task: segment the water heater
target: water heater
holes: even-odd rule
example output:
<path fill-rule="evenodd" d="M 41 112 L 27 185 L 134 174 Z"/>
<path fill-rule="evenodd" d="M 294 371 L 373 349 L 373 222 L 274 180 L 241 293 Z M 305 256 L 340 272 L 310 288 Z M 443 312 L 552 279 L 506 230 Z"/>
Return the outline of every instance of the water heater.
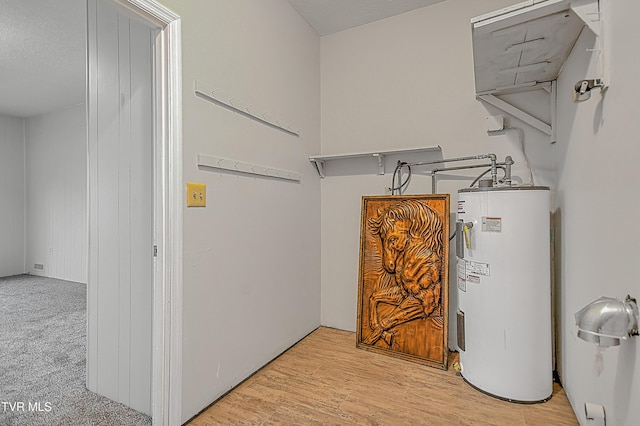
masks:
<path fill-rule="evenodd" d="M 470 188 L 460 190 L 458 195 L 457 230 L 458 344 L 460 351 L 461 374 L 468 383 L 487 394 L 514 402 L 543 402 L 552 395 L 552 337 L 550 281 L 550 230 L 549 187 L 527 187 L 504 187 Z"/>

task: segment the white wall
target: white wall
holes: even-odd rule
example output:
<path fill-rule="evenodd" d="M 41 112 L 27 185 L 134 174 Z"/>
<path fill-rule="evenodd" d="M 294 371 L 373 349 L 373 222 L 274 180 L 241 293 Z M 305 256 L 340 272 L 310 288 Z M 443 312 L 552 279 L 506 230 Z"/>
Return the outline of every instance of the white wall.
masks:
<path fill-rule="evenodd" d="M 184 208 L 183 355 L 183 421 L 187 420 L 320 324 L 320 203 L 319 178 L 307 157 L 320 151 L 320 38 L 285 0 L 261 1 L 209 0 L 162 0 L 164 4 L 182 17 L 183 132 L 184 180 L 207 184 L 207 208 Z M 218 88 L 301 129 L 301 138 L 292 136 L 196 97 L 193 90 L 196 81 L 212 88 Z M 301 183 L 295 183 L 197 168 L 197 154 L 206 154 L 294 171 L 302 175 Z"/>
<path fill-rule="evenodd" d="M 318 64 L 317 39 L 281 0 L 266 6 L 227 1 L 186 3 L 163 0 L 183 17 L 184 128 L 185 178 L 209 184 L 209 208 L 185 210 L 184 343 L 184 420 L 233 386 L 317 323 L 318 272 L 317 187 L 304 156 L 318 151 L 317 70 Z M 593 376 L 594 348 L 574 337 L 573 313 L 602 294 L 620 297 L 638 290 L 630 257 L 638 234 L 631 225 L 639 209 L 633 194 L 638 177 L 636 171 L 638 102 L 631 88 L 639 70 L 638 59 L 628 53 L 639 32 L 632 20 L 640 11 L 634 2 L 618 2 L 612 9 L 610 31 L 614 40 L 612 86 L 602 103 L 597 97 L 586 103 L 572 104 L 568 97 L 575 80 L 594 74 L 584 49 L 593 45 L 584 34 L 559 81 L 559 134 L 554 171 L 547 138 L 513 119 L 510 124 L 523 128 L 536 183 L 557 187 L 555 221 L 560 224 L 558 235 L 562 375 L 569 398 L 582 422 L 584 400 L 604 404 L 612 424 L 632 424 L 640 413 L 630 402 L 638 400 L 637 339 L 605 352 L 603 374 Z M 518 2 L 505 0 L 477 1 L 467 0 L 440 4 L 322 38 L 322 153 L 329 154 L 441 144 L 445 157 L 488 152 L 519 156 L 516 136 L 487 137 L 484 118 L 497 112 L 474 100 L 469 18 Z M 388 176 L 329 177 L 322 182 L 322 324 L 355 330 L 359 207 L 361 194 L 381 194 L 390 181 Z M 195 79 L 266 106 L 301 124 L 304 130 L 300 145 L 259 125 L 191 96 Z M 197 169 L 194 157 L 200 152 L 303 171 L 303 184 L 297 186 Z M 440 192 L 454 193 L 470 181 L 452 176 L 440 183 Z M 512 96 L 541 110 L 546 101 L 536 94 Z M 410 192 L 429 192 L 426 179 L 416 179 Z M 294 282 L 300 286 L 296 297 L 284 290 L 293 288 Z M 517 173 L 526 180 L 526 168 Z"/>
<path fill-rule="evenodd" d="M 596 89 L 589 101 L 572 104 L 570 93 L 577 80 L 596 77 L 597 67 L 586 48 L 594 48 L 594 38 L 588 31 L 583 32 L 558 81 L 559 90 L 558 107 L 559 138 L 554 150 L 559 176 L 555 221 L 560 225 L 556 247 L 560 266 L 557 276 L 561 306 L 560 319 L 563 385 L 581 424 L 587 424 L 582 404 L 589 402 L 605 405 L 607 425 L 636 425 L 640 416 L 640 339 L 636 337 L 606 350 L 603 357 L 603 371 L 599 376 L 595 373 L 596 347 L 577 338 L 574 313 L 600 296 L 623 298 L 628 294 L 640 298 L 640 285 L 634 265 L 640 232 L 635 224 L 640 213 L 640 202 L 637 197 L 640 174 L 638 170 L 640 122 L 640 103 L 636 89 L 640 67 L 640 59 L 629 52 L 640 35 L 637 18 L 640 14 L 640 3 L 631 1 L 601 1 L 605 7 L 605 36 L 612 48 L 605 51 L 611 62 L 610 87 L 602 97 Z"/>
<path fill-rule="evenodd" d="M 72 107 L 25 119 L 26 161 L 26 221 L 26 269 L 28 273 L 83 283 L 87 282 L 86 262 L 87 224 L 86 188 L 87 173 L 86 162 L 86 110 L 84 103 Z M 36 263 L 44 265 L 44 270 L 33 269 Z"/>
<path fill-rule="evenodd" d="M 0 116 L 0 277 L 25 273 L 24 251 L 25 229 L 25 172 L 24 149 L 24 128 L 23 119 L 4 116 Z"/>
<path fill-rule="evenodd" d="M 485 122 L 487 116 L 498 114 L 498 110 L 484 105 L 475 99 L 470 18 L 519 2 L 514 0 L 464 1 L 444 2 L 322 38 L 322 154 L 334 154 L 440 145 L 446 158 L 494 152 L 501 159 L 510 154 L 516 162 L 513 172 L 521 181 L 530 182 L 529 169 L 525 164 L 517 130 L 496 136 L 487 136 Z M 357 303 L 360 202 L 362 195 L 382 195 L 391 182 L 391 173 L 384 176 L 327 176 L 322 183 L 322 325 L 355 331 Z M 550 185 L 554 183 L 549 138 L 518 120 L 508 119 L 508 126 L 523 128 L 527 157 L 532 166 L 536 185 Z M 452 219 L 455 212 L 458 189 L 469 185 L 479 172 L 439 174 L 438 193 L 451 193 Z M 511 95 L 504 99 L 524 107 L 541 119 L 549 121 L 548 96 L 542 91 L 527 96 Z M 455 349 L 456 284 L 450 284 L 450 346 Z M 415 175 L 407 193 L 431 193 L 431 179 Z M 455 277 L 455 248 L 452 243 L 450 276 Z"/>
<path fill-rule="evenodd" d="M 135 19 L 131 19 L 106 1 L 88 1 L 89 90 L 88 149 L 89 171 L 89 236 L 88 293 L 87 389 L 145 413 L 151 416 L 152 315 L 153 279 L 153 199 L 154 175 L 153 171 L 152 68 L 152 31 Z"/>

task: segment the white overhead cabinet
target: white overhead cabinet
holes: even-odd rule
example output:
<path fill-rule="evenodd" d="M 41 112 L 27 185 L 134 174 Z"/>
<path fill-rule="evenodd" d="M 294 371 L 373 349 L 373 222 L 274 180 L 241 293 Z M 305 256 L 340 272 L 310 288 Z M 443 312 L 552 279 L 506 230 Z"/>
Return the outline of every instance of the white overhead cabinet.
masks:
<path fill-rule="evenodd" d="M 516 89 L 525 89 L 556 80 L 562 68 L 582 30 L 586 24 L 598 35 L 600 18 L 599 13 L 599 5 L 597 0 L 582 1 L 550 0 L 540 1 L 530 0 L 516 5 L 474 18 L 471 22 L 472 26 L 475 84 L 477 95 L 492 94 Z"/>
<path fill-rule="evenodd" d="M 605 88 L 608 83 L 603 38 L 601 9 L 600 0 L 530 0 L 471 19 L 472 30 L 475 89 L 477 98 L 526 123 L 550 137 L 550 143 L 556 142 L 556 81 L 579 36 L 585 28 L 589 28 L 597 37 L 597 44 L 591 51 L 599 57 L 599 74 L 593 79 L 585 81 L 590 91 L 593 87 Z M 539 89 L 549 92 L 550 121 L 546 122 L 497 96 L 501 95 Z"/>

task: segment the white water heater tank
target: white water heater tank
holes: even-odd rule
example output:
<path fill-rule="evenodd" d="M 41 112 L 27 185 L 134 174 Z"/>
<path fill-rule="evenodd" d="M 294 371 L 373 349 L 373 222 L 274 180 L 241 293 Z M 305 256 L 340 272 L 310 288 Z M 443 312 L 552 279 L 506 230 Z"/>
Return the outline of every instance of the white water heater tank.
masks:
<path fill-rule="evenodd" d="M 458 343 L 463 377 L 472 386 L 492 396 L 516 402 L 541 402 L 551 398 L 553 385 L 550 268 L 550 196 L 548 187 L 491 187 L 461 189 L 458 194 L 457 231 Z"/>

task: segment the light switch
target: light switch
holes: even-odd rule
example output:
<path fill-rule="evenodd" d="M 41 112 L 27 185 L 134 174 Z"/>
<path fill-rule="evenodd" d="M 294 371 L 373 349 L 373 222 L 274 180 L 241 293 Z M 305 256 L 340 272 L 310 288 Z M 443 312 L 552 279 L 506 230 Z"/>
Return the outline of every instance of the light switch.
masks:
<path fill-rule="evenodd" d="M 200 183 L 187 182 L 187 207 L 206 207 L 206 184 Z"/>

